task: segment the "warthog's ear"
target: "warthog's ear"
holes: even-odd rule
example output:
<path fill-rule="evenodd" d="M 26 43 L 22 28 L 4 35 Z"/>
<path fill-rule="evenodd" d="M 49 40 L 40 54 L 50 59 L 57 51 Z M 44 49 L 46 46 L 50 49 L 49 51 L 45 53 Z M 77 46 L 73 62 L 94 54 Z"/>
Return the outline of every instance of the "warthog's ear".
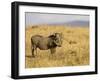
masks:
<path fill-rule="evenodd" d="M 56 33 L 52 34 L 56 37 L 57 37 L 58 34 L 62 39 L 63 37 L 62 31 L 61 33 Z"/>
<path fill-rule="evenodd" d="M 53 33 L 53 34 L 56 38 L 57 34 L 57 33 Z"/>

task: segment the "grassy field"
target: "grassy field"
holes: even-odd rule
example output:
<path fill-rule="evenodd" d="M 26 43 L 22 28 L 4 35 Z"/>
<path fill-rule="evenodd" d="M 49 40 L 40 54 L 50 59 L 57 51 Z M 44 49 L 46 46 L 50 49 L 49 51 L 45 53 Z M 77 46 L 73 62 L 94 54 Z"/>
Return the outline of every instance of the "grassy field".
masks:
<path fill-rule="evenodd" d="M 89 27 L 76 27 L 64 26 L 60 26 L 54 25 L 56 26 L 50 25 L 40 25 L 38 26 L 32 26 L 26 27 L 25 44 L 26 45 L 25 48 L 26 52 L 25 57 L 25 68 L 29 68 L 46 67 L 53 67 L 70 66 L 75 66 L 88 65 L 89 63 Z M 56 53 L 52 55 L 50 54 L 50 50 L 41 50 L 37 49 L 37 53 L 38 52 L 35 58 L 32 57 L 31 48 L 31 36 L 39 34 L 38 35 L 46 36 L 45 37 L 50 35 L 55 32 L 59 32 L 63 34 L 63 42 L 62 47 L 57 47 L 57 51 Z"/>

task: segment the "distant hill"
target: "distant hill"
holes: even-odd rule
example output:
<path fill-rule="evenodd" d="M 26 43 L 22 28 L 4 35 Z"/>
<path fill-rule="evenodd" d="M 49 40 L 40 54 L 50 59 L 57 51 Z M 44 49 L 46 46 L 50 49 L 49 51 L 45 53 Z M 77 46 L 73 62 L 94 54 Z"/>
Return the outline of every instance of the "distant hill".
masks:
<path fill-rule="evenodd" d="M 76 26 L 89 26 L 89 21 L 71 21 L 69 22 L 65 22 L 55 23 L 47 24 L 50 25 L 63 25 Z"/>
<path fill-rule="evenodd" d="M 70 21 L 72 22 L 68 22 L 67 24 L 73 26 L 89 26 L 89 21 Z"/>
<path fill-rule="evenodd" d="M 81 21 L 77 20 L 75 21 L 63 22 L 61 22 L 57 23 L 59 22 L 53 23 L 51 23 L 47 24 L 49 23 L 45 24 L 47 23 L 44 24 L 32 25 L 36 27 L 40 25 L 67 25 L 73 27 L 79 26 L 82 27 L 89 27 L 89 21 Z M 28 25 L 28 27 L 29 27 L 29 26 Z"/>

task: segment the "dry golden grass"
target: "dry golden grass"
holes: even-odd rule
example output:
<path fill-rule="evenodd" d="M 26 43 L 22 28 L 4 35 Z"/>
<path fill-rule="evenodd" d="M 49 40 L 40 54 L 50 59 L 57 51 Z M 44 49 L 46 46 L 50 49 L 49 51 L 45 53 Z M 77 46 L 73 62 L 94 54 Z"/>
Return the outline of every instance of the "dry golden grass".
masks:
<path fill-rule="evenodd" d="M 41 25 L 37 26 L 34 26 L 26 27 L 26 35 L 25 39 L 26 37 L 25 46 L 26 44 L 25 48 L 26 52 L 25 59 L 25 67 L 28 68 L 45 67 L 53 67 L 70 66 L 75 66 L 88 65 L 89 63 L 89 27 L 77 27 L 63 26 L 59 26 L 55 25 L 57 26 L 49 25 Z M 50 54 L 50 50 L 39 50 L 38 48 L 37 52 L 38 52 L 35 58 L 32 57 L 31 48 L 31 40 L 30 42 L 31 36 L 36 35 L 48 36 L 53 33 L 56 32 L 62 32 L 63 36 L 63 42 L 62 47 L 57 47 L 57 51 L 56 53 L 52 55 Z"/>

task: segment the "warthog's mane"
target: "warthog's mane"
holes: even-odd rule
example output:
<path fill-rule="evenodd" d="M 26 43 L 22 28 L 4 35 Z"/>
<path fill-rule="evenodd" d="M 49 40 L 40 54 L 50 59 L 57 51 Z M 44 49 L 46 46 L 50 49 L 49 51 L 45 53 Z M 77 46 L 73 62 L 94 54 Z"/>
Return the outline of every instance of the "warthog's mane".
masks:
<path fill-rule="evenodd" d="M 57 37 L 53 35 L 51 35 L 47 37 L 54 39 Z"/>

